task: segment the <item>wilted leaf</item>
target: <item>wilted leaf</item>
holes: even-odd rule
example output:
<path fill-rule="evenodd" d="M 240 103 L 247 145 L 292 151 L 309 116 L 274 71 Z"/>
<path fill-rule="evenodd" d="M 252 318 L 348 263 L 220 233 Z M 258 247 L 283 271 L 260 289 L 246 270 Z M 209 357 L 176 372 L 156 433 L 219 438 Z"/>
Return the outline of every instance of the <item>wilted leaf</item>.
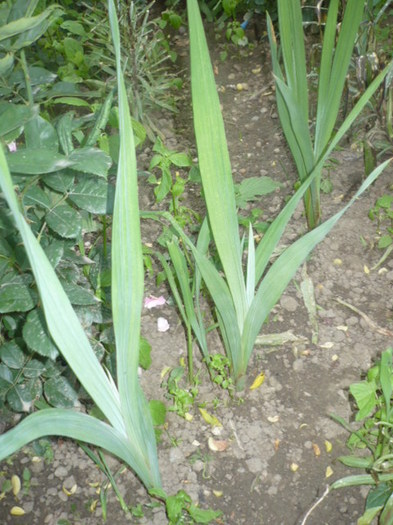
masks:
<path fill-rule="evenodd" d="M 220 452 L 225 451 L 228 447 L 228 442 L 225 440 L 215 440 L 214 438 L 210 437 L 209 437 L 208 441 L 208 445 L 209 449 L 216 452 Z"/>
<path fill-rule="evenodd" d="M 13 506 L 10 511 L 10 514 L 14 516 L 22 516 L 26 513 L 25 512 L 22 507 L 17 506 Z"/>

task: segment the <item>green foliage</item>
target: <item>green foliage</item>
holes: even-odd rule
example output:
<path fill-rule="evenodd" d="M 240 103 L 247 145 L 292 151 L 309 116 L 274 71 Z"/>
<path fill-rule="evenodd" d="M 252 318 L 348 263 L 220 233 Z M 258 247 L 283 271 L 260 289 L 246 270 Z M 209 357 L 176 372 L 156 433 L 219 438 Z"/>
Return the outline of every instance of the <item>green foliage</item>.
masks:
<path fill-rule="evenodd" d="M 355 400 L 356 408 L 356 421 L 362 422 L 362 426 L 355 430 L 340 417 L 332 416 L 334 420 L 343 425 L 351 434 L 346 445 L 353 451 L 357 449 L 367 449 L 367 455 L 352 455 L 338 458 L 346 466 L 366 470 L 368 474 L 354 475 L 338 480 L 332 484 L 331 489 L 360 485 L 370 485 L 371 487 L 367 498 L 365 511 L 361 519 L 363 524 L 370 524 L 376 516 L 379 516 L 379 523 L 385 525 L 391 524 L 393 503 L 393 480 L 392 469 L 393 451 L 392 447 L 393 427 L 393 402 L 392 398 L 393 384 L 393 349 L 389 348 L 382 353 L 380 361 L 369 370 L 365 380 L 350 385 L 350 392 Z"/>
<path fill-rule="evenodd" d="M 170 371 L 168 378 L 163 385 L 167 390 L 167 398 L 173 401 L 173 405 L 168 410 L 176 413 L 180 416 L 188 420 L 193 419 L 189 411 L 193 405 L 198 392 L 197 381 L 194 379 L 194 385 L 183 387 L 182 384 L 182 380 L 185 373 L 185 370 L 183 366 L 178 366 Z"/>
<path fill-rule="evenodd" d="M 169 521 L 169 525 L 196 524 L 210 523 L 218 518 L 222 515 L 222 511 L 203 510 L 193 504 L 189 495 L 183 490 L 178 491 L 176 495 L 169 496 L 162 490 L 154 489 L 150 491 L 151 495 L 164 501 L 165 502 L 167 515 Z"/>
<path fill-rule="evenodd" d="M 385 194 L 376 200 L 374 207 L 369 210 L 369 218 L 376 223 L 378 239 L 378 248 L 385 249 L 389 247 L 393 242 L 393 195 Z"/>
<path fill-rule="evenodd" d="M 49 333 L 56 345 L 86 391 L 102 413 L 107 423 L 90 415 L 64 408 L 45 408 L 29 415 L 18 425 L 0 437 L 1 458 L 5 458 L 29 442 L 46 435 L 62 435 L 106 449 L 120 458 L 136 472 L 145 486 L 151 488 L 160 486 L 154 430 L 145 399 L 140 388 L 138 378 L 140 322 L 143 294 L 143 262 L 137 196 L 137 174 L 133 134 L 120 58 L 120 36 L 114 4 L 109 0 L 109 14 L 115 52 L 119 102 L 120 153 L 118 167 L 112 229 L 112 276 L 111 280 L 112 310 L 116 347 L 116 364 L 117 386 L 109 371 L 102 368 L 52 265 L 23 215 L 24 210 L 14 188 L 3 150 L 0 146 L 0 180 L 1 188 L 26 250 L 25 264 L 30 265 L 36 282 Z M 70 156 L 70 132 L 59 136 L 59 141 L 66 155 Z M 83 155 L 73 159 L 73 168 L 85 173 Z M 73 395 L 61 398 L 60 402 L 68 406 Z M 96 177 L 105 175 L 96 172 L 97 168 L 93 157 L 92 164 Z M 22 404 L 24 403 L 23 393 L 18 393 Z M 53 389 L 49 389 L 49 397 L 53 396 Z"/>
<path fill-rule="evenodd" d="M 215 305 L 215 312 L 236 388 L 244 389 L 247 366 L 257 337 L 265 320 L 299 267 L 318 242 L 322 240 L 347 209 L 346 207 L 320 226 L 291 245 L 268 267 L 271 257 L 299 201 L 317 176 L 321 166 L 342 136 L 342 131 L 336 135 L 315 168 L 272 223 L 259 244 L 255 246 L 253 231 L 249 229 L 247 241 L 240 241 L 235 192 L 221 111 L 211 63 L 197 2 L 188 0 L 188 16 L 190 32 L 192 98 L 195 130 L 200 171 L 208 215 L 208 224 L 201 230 L 196 247 L 169 214 L 162 214 L 191 253 Z M 359 190 L 355 198 L 362 193 L 387 165 L 383 164 L 372 173 Z M 208 256 L 208 247 L 212 240 L 220 262 L 220 271 Z M 247 250 L 246 263 L 243 267 L 243 249 Z"/>
<path fill-rule="evenodd" d="M 363 3 L 356 0 L 349 0 L 346 5 L 339 35 L 336 42 L 336 32 L 339 0 L 331 0 L 325 28 L 319 75 L 315 125 L 311 128 L 309 122 L 309 108 L 310 100 L 307 76 L 306 57 L 304 45 L 304 34 L 300 1 L 278 0 L 278 7 L 281 51 L 283 62 L 283 69 L 280 64 L 277 41 L 271 20 L 268 16 L 268 29 L 276 87 L 277 106 L 281 124 L 297 169 L 299 179 L 302 183 L 313 173 L 318 172 L 305 195 L 304 202 L 308 226 L 310 230 L 316 227 L 321 220 L 320 199 L 320 182 L 323 165 L 321 158 L 327 159 L 326 150 L 332 150 L 331 146 L 338 136 L 343 136 L 379 87 L 388 73 L 388 68 L 384 69 L 372 82 L 335 134 L 334 129 L 339 113 L 341 100 L 358 28 L 362 18 L 364 7 Z"/>

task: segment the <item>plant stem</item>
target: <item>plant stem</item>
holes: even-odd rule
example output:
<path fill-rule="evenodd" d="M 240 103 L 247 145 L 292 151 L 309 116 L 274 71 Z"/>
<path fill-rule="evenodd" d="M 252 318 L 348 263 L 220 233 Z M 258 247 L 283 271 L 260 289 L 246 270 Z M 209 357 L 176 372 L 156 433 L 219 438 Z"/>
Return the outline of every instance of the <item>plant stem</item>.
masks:
<path fill-rule="evenodd" d="M 187 322 L 187 343 L 188 365 L 188 371 L 189 383 L 192 384 L 194 379 L 193 370 L 193 350 L 192 348 L 193 342 L 191 324 Z"/>
<path fill-rule="evenodd" d="M 31 80 L 27 64 L 25 53 L 25 52 L 22 48 L 21 53 L 21 59 L 22 67 L 25 79 L 26 91 L 27 93 L 28 103 L 30 107 L 33 107 L 34 103 L 33 95 L 32 93 Z"/>

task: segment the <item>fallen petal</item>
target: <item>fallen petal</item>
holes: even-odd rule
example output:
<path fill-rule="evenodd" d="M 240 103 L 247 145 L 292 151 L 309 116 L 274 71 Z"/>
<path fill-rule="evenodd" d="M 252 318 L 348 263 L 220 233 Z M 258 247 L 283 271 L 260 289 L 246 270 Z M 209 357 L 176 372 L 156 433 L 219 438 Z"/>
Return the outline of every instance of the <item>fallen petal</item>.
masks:
<path fill-rule="evenodd" d="M 168 322 L 165 318 L 161 317 L 160 316 L 157 320 L 157 330 L 160 332 L 164 332 L 168 331 L 170 326 Z"/>
<path fill-rule="evenodd" d="M 10 513 L 11 515 L 16 516 L 23 516 L 25 513 L 24 509 L 18 506 L 15 506 L 11 508 Z"/>
<path fill-rule="evenodd" d="M 158 297 L 152 296 L 150 296 L 145 298 L 144 303 L 144 307 L 148 309 L 151 309 L 166 304 L 166 299 L 162 296 Z"/>

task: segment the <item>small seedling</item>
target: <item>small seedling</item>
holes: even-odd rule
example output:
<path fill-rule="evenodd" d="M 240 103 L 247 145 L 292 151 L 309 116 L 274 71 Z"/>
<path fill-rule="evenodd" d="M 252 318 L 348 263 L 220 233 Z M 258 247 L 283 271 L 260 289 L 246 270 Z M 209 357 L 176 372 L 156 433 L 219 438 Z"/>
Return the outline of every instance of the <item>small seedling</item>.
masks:
<path fill-rule="evenodd" d="M 180 383 L 185 373 L 184 367 L 180 366 L 173 369 L 170 373 L 166 383 L 167 393 L 167 397 L 173 401 L 173 405 L 168 410 L 175 412 L 180 416 L 187 420 L 191 420 L 192 416 L 189 411 L 193 405 L 198 392 L 198 381 L 196 376 L 194 376 L 194 385 L 187 388 L 181 388 Z"/>
<path fill-rule="evenodd" d="M 215 354 L 210 356 L 207 364 L 210 371 L 213 382 L 230 393 L 234 390 L 233 381 L 230 372 L 230 361 L 225 355 L 219 354 Z"/>

